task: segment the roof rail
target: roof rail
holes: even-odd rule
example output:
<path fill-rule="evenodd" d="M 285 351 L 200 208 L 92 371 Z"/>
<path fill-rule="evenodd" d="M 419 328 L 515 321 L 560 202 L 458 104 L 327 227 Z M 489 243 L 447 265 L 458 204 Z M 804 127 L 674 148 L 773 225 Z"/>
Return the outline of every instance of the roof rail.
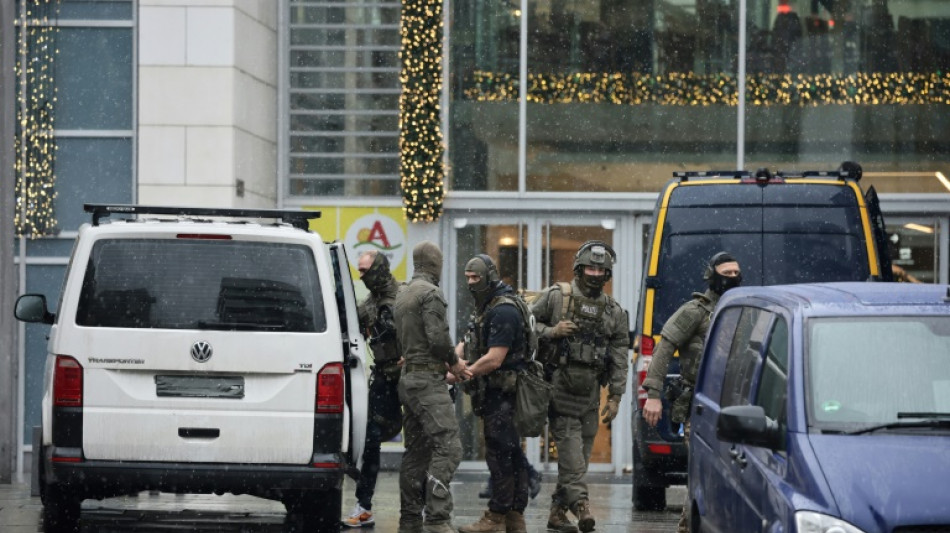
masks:
<path fill-rule="evenodd" d="M 737 179 L 749 178 L 751 175 L 749 171 L 741 170 L 712 170 L 708 171 L 674 171 L 672 176 L 686 182 L 692 179 L 714 179 L 718 178 Z"/>
<path fill-rule="evenodd" d="M 821 178 L 842 180 L 849 179 L 853 179 L 846 170 L 834 170 L 830 171 L 780 171 L 775 174 L 783 178 Z"/>
<path fill-rule="evenodd" d="M 309 230 L 309 220 L 321 217 L 321 211 L 293 210 L 213 208 L 195 207 L 150 206 L 123 204 L 84 204 L 84 211 L 92 214 L 92 226 L 98 226 L 101 218 L 109 216 L 114 213 L 140 215 L 144 214 L 165 215 L 190 216 L 230 217 L 239 218 L 267 218 L 278 219 L 297 228 L 305 230 Z"/>

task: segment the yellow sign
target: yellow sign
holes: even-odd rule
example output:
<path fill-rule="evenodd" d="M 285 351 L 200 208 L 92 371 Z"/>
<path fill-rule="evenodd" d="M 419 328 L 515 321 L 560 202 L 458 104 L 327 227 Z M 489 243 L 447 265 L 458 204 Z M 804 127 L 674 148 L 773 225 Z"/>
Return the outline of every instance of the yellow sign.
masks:
<path fill-rule="evenodd" d="M 303 209 L 317 210 L 321 211 L 321 217 L 310 221 L 310 229 L 317 232 L 326 242 L 337 240 L 344 243 L 355 280 L 359 278 L 355 268 L 360 253 L 370 250 L 376 250 L 389 258 L 391 269 L 396 280 L 406 280 L 407 224 L 402 208 L 366 207 L 340 207 L 308 206 Z"/>

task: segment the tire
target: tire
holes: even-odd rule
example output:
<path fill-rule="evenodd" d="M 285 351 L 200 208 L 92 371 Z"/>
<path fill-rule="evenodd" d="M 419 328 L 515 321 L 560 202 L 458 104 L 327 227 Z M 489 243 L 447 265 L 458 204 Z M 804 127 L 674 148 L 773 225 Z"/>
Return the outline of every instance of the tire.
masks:
<path fill-rule="evenodd" d="M 638 511 L 661 511 L 666 509 L 666 487 L 661 484 L 654 484 L 650 478 L 649 474 L 643 466 L 643 462 L 635 448 L 634 454 L 633 471 L 632 496 L 634 509 Z"/>
<path fill-rule="evenodd" d="M 290 495 L 283 500 L 287 511 L 284 530 L 288 533 L 311 533 L 315 531 L 324 532 L 338 532 L 341 528 L 342 494 L 340 490 L 331 490 L 329 491 L 305 491 L 298 494 Z"/>
<path fill-rule="evenodd" d="M 47 533 L 78 533 L 80 529 L 80 516 L 81 498 L 53 484 L 53 485 L 43 485 L 41 498 L 43 503 L 42 517 L 43 525 L 43 531 Z"/>

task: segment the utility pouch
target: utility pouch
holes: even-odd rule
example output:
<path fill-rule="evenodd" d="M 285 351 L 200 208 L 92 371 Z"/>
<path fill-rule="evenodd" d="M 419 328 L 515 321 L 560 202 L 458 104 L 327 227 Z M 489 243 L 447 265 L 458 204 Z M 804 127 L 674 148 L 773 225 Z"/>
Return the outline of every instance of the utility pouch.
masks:
<path fill-rule="evenodd" d="M 586 395 L 598 387 L 597 374 L 594 367 L 577 364 L 569 364 L 559 368 L 554 375 L 554 382 L 555 386 L 574 395 Z"/>
<path fill-rule="evenodd" d="M 487 376 L 488 386 L 506 393 L 515 391 L 517 383 L 517 372 L 510 370 L 495 370 Z"/>
<path fill-rule="evenodd" d="M 542 366 L 538 362 L 532 361 L 527 364 L 525 368 L 517 373 L 517 385 L 514 417 L 513 421 L 516 429 L 521 437 L 539 437 L 547 421 L 549 405 L 553 391 L 553 386 L 544 379 Z"/>
<path fill-rule="evenodd" d="M 470 396 L 473 413 L 477 416 L 481 416 L 484 412 L 485 394 L 485 390 L 486 386 L 484 378 L 478 377 L 461 383 L 461 390 Z"/>

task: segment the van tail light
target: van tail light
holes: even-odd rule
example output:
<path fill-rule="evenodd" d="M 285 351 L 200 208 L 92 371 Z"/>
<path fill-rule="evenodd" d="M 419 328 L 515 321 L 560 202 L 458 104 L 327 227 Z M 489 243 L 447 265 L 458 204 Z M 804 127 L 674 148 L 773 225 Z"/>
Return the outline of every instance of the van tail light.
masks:
<path fill-rule="evenodd" d="M 73 357 L 58 355 L 56 358 L 53 381 L 53 401 L 55 407 L 83 407 L 83 368 Z"/>
<path fill-rule="evenodd" d="M 643 408 L 647 399 L 647 391 L 641 387 L 646 378 L 647 372 L 654 352 L 655 346 L 654 338 L 650 335 L 641 335 L 639 348 L 640 354 L 637 360 L 637 383 L 638 387 L 637 392 L 637 400 L 640 411 Z"/>
<path fill-rule="evenodd" d="M 333 414 L 338 414 L 343 412 L 344 397 L 344 372 L 342 363 L 332 363 L 323 367 L 317 375 L 316 408 L 316 413 Z"/>

